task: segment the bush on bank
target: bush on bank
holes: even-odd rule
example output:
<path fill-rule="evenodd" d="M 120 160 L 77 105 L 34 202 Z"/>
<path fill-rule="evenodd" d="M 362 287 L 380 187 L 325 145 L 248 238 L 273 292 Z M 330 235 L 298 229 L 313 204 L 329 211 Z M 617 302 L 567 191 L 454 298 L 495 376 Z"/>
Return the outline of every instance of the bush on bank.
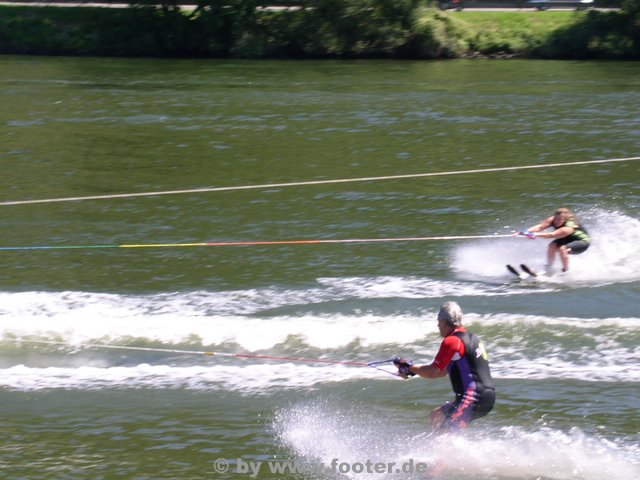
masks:
<path fill-rule="evenodd" d="M 202 0 L 193 11 L 186 11 L 168 0 L 149 5 L 150 0 L 121 9 L 105 8 L 0 7 L 0 54 L 15 54 L 184 57 L 251 58 L 456 58 L 475 55 L 509 55 L 542 58 L 589 58 L 640 59 L 640 9 L 637 0 L 628 0 L 624 10 L 609 12 L 445 12 L 426 6 L 424 0 L 306 0 L 303 8 L 289 11 L 266 11 L 257 9 L 257 0 Z"/>

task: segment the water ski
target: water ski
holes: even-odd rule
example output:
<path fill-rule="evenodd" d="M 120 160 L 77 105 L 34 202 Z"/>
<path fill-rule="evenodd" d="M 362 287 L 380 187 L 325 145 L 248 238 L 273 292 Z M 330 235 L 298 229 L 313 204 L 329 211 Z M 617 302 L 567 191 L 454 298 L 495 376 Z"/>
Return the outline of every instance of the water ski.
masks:
<path fill-rule="evenodd" d="M 524 272 L 534 277 L 538 277 L 538 273 L 530 268 L 525 264 L 521 264 L 520 267 Z"/>

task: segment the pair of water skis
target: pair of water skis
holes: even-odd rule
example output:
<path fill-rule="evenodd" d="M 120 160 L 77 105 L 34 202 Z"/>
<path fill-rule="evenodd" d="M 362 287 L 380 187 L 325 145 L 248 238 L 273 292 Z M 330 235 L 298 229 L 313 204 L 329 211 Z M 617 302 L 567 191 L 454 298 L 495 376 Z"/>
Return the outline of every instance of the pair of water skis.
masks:
<path fill-rule="evenodd" d="M 529 267 L 525 264 L 520 264 L 520 269 L 523 271 L 520 271 L 514 266 L 508 264 L 506 267 L 510 272 L 519 278 L 523 280 L 531 277 L 536 278 L 540 275 L 534 270 Z"/>

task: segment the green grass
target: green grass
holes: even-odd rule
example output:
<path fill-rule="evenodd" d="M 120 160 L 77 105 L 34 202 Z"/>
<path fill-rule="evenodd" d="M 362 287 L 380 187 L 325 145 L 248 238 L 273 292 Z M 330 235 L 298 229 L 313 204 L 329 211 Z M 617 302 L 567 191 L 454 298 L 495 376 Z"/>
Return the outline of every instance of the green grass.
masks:
<path fill-rule="evenodd" d="M 561 28 L 569 27 L 587 13 L 583 12 L 536 12 L 446 12 L 455 23 L 470 51 L 481 51 L 487 53 L 505 52 L 512 53 L 518 53 L 531 50 L 547 40 L 551 34 Z"/>

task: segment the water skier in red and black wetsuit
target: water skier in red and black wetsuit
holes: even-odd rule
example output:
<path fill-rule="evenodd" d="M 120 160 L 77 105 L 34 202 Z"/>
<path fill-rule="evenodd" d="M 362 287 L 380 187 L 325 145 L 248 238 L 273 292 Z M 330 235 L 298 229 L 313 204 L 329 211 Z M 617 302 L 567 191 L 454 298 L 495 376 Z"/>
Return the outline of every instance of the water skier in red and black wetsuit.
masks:
<path fill-rule="evenodd" d="M 395 363 L 402 377 L 417 375 L 426 378 L 439 378 L 448 374 L 456 397 L 453 402 L 448 402 L 431 412 L 430 421 L 433 430 L 465 428 L 471 421 L 484 416 L 492 410 L 495 402 L 495 390 L 489 367 L 487 353 L 477 336 L 462 327 L 462 310 L 456 302 L 448 302 L 441 306 L 438 316 L 438 325 L 440 334 L 444 339 L 434 361 L 430 365 L 416 366 L 402 359 L 397 359 Z"/>

